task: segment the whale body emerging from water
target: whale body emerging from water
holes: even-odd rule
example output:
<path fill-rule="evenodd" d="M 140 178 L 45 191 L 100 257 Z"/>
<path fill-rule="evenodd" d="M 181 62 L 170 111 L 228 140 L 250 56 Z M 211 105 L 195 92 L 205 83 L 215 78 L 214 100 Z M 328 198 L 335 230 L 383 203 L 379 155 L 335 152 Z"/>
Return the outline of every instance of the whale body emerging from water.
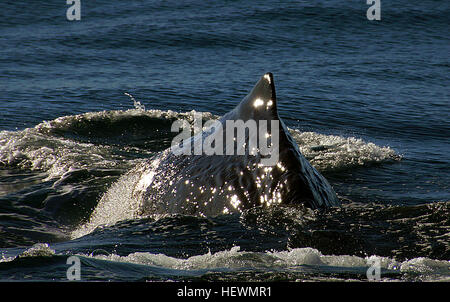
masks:
<path fill-rule="evenodd" d="M 278 114 L 274 81 L 272 73 L 266 73 L 256 84 L 249 94 L 243 99 L 235 109 L 221 117 L 213 126 L 189 139 L 192 144 L 179 144 L 185 148 L 194 148 L 212 137 L 231 137 L 227 131 L 238 131 L 226 127 L 227 121 L 254 121 L 259 128 L 265 120 L 271 126 L 264 130 L 266 137 L 277 137 L 271 144 L 271 154 L 254 152 L 250 152 L 248 143 L 251 135 L 248 130 L 243 132 L 246 140 L 243 146 L 233 145 L 234 154 L 225 150 L 231 144 L 228 140 L 223 146 L 213 145 L 217 148 L 223 148 L 223 154 L 199 154 L 194 152 L 180 154 L 180 149 L 169 148 L 134 171 L 138 177 L 133 189 L 133 197 L 138 198 L 142 214 L 179 214 L 209 216 L 242 211 L 254 207 L 270 207 L 278 205 L 302 205 L 314 209 L 326 208 L 339 205 L 340 203 L 333 189 L 326 179 L 306 160 Z M 265 160 L 272 159 L 272 165 L 261 164 Z M 272 124 L 274 120 L 277 124 Z"/>

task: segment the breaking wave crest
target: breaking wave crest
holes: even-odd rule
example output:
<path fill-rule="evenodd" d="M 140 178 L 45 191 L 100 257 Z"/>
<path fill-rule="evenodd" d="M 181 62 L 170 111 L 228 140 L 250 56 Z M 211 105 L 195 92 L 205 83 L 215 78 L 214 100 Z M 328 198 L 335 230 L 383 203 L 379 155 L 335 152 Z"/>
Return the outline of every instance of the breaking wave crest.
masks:
<path fill-rule="evenodd" d="M 172 120 L 185 118 L 189 120 L 190 113 L 178 113 L 171 111 L 133 109 L 124 111 L 120 110 L 114 111 L 92 112 L 83 114 L 60 117 L 51 121 L 45 121 L 32 128 L 16 131 L 0 131 L 0 166 L 46 172 L 49 179 L 60 178 L 66 173 L 74 170 L 90 168 L 105 169 L 125 169 L 133 166 L 133 160 L 137 158 L 149 157 L 155 152 L 170 145 L 170 141 L 173 135 L 170 135 L 170 125 Z M 169 136 L 164 140 L 164 134 Z M 162 138 L 162 142 L 158 142 Z"/>
<path fill-rule="evenodd" d="M 301 132 L 295 129 L 290 129 L 291 134 L 298 144 L 303 155 L 320 171 L 333 171 L 352 168 L 352 167 L 361 166 L 377 163 L 401 159 L 401 156 L 397 154 L 394 150 L 389 147 L 381 147 L 370 142 L 366 142 L 359 138 L 330 135 L 326 135 L 313 132 Z"/>
<path fill-rule="evenodd" d="M 229 274 L 237 279 L 246 278 L 240 281 L 259 280 L 259 272 L 263 272 L 267 278 L 277 278 L 278 273 L 293 281 L 298 280 L 311 280 L 315 281 L 326 280 L 344 280 L 348 281 L 367 280 L 367 272 L 370 266 L 375 262 L 379 264 L 380 274 L 378 281 L 449 281 L 450 260 L 436 260 L 424 257 L 420 257 L 399 261 L 392 258 L 373 255 L 364 257 L 348 255 L 326 255 L 314 248 L 298 248 L 282 251 L 273 251 L 259 252 L 243 251 L 239 246 L 235 246 L 230 249 L 183 258 L 168 256 L 162 253 L 136 252 L 123 256 L 115 254 L 101 253 L 79 254 L 75 255 L 81 258 L 82 269 L 86 263 L 91 267 L 106 271 L 123 270 L 123 265 L 129 265 L 135 279 L 148 278 L 157 271 L 158 279 L 166 281 L 181 277 L 196 280 L 216 280 L 213 278 Z M 8 263 L 27 258 L 31 260 L 46 257 L 65 264 L 65 260 L 71 254 L 60 254 L 51 249 L 48 244 L 37 244 L 18 255 L 0 259 L 0 263 Z M 89 271 L 83 271 L 83 278 L 89 278 Z"/>
<path fill-rule="evenodd" d="M 186 259 L 167 256 L 163 254 L 154 254 L 146 252 L 140 252 L 132 253 L 126 256 L 120 256 L 115 254 L 107 255 L 87 256 L 97 259 L 161 267 L 173 270 L 186 270 L 190 271 L 201 270 L 256 270 L 260 269 L 283 270 L 288 270 L 292 272 L 306 272 L 310 269 L 320 271 L 332 270 L 343 273 L 348 269 L 363 278 L 370 263 L 375 260 L 379 261 L 382 274 L 388 274 L 390 279 L 397 274 L 414 275 L 420 273 L 423 281 L 427 280 L 440 281 L 449 281 L 448 271 L 450 270 L 450 262 L 445 260 L 435 260 L 423 257 L 400 261 L 387 257 L 372 256 L 364 257 L 345 255 L 324 255 L 315 248 L 297 248 L 285 251 L 252 252 L 242 251 L 238 245 L 228 250 L 220 251 L 216 253 L 209 252 L 202 255 L 192 256 Z"/>

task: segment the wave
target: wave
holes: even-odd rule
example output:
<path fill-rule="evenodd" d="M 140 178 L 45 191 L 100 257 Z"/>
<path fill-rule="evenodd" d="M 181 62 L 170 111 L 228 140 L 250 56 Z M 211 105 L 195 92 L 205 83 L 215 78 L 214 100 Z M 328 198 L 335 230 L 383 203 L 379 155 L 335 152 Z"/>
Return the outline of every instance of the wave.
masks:
<path fill-rule="evenodd" d="M 307 268 L 319 271 L 331 271 L 343 273 L 343 268 L 351 268 L 356 269 L 355 273 L 364 276 L 370 263 L 376 261 L 380 263 L 380 269 L 385 270 L 380 274 L 387 273 L 391 276 L 396 274 L 421 274 L 421 281 L 449 281 L 450 277 L 448 273 L 450 266 L 450 261 L 442 260 L 437 260 L 421 257 L 400 262 L 388 257 L 370 256 L 364 258 L 356 256 L 344 255 L 324 255 L 315 248 L 297 248 L 286 251 L 253 252 L 241 251 L 238 245 L 229 250 L 227 250 L 190 257 L 186 259 L 170 257 L 163 254 L 154 254 L 146 252 L 138 252 L 123 256 L 113 254 L 109 255 L 86 256 L 97 259 L 161 267 L 174 270 L 239 270 L 243 269 L 260 270 L 267 270 L 303 271 Z"/>
<path fill-rule="evenodd" d="M 370 142 L 366 142 L 359 138 L 330 135 L 326 135 L 313 132 L 301 132 L 296 129 L 289 129 L 304 156 L 309 160 L 312 165 L 322 172 L 343 170 L 359 166 L 364 166 L 372 164 L 397 160 L 401 159 L 401 155 L 397 154 L 394 150 L 386 146 L 382 147 Z"/>
<path fill-rule="evenodd" d="M 331 276 L 334 280 L 342 279 L 348 281 L 367 280 L 367 271 L 375 263 L 379 264 L 380 274 L 378 281 L 450 281 L 450 260 L 436 260 L 424 257 L 413 258 L 403 261 L 398 261 L 389 257 L 372 256 L 362 257 L 347 255 L 324 255 L 318 250 L 310 247 L 293 249 L 282 251 L 271 251 L 259 252 L 243 251 L 239 246 L 235 246 L 230 249 L 183 258 L 173 257 L 160 253 L 136 252 L 123 256 L 115 254 L 102 253 L 76 254 L 81 260 L 82 278 L 85 280 L 97 278 L 99 269 L 108 278 L 104 270 L 113 271 L 117 270 L 114 275 L 118 280 L 126 271 L 124 265 L 128 265 L 128 269 L 132 272 L 133 277 L 137 279 L 151 275 L 153 279 L 165 280 L 184 279 L 210 279 L 228 277 L 238 278 L 242 275 L 255 281 L 261 281 L 259 274 L 263 272 L 265 279 L 282 275 L 286 278 L 296 280 L 325 280 L 329 281 Z M 41 266 L 43 257 L 52 258 L 67 258 L 73 254 L 61 254 L 56 252 L 46 244 L 37 244 L 16 256 L 4 257 L 0 259 L 0 263 L 12 263 L 34 258 L 39 259 L 34 265 Z M 28 269 L 17 263 L 14 270 L 20 271 Z M 83 270 L 83 264 L 89 264 L 89 270 Z M 68 269 L 64 261 L 60 261 L 64 269 Z M 45 266 L 35 270 L 45 271 Z"/>
<path fill-rule="evenodd" d="M 120 110 L 114 111 L 92 112 L 76 115 L 60 117 L 51 121 L 45 121 L 32 128 L 28 128 L 20 131 L 0 131 L 0 166 L 37 171 L 45 171 L 48 175 L 47 179 L 59 178 L 68 172 L 81 169 L 105 169 L 128 168 L 133 165 L 133 159 L 151 156 L 161 144 L 154 146 L 155 139 L 161 137 L 161 129 L 170 130 L 170 120 L 185 116 L 171 111 L 145 110 L 132 109 L 124 111 Z M 145 148 L 140 143 L 144 138 L 153 148 Z"/>

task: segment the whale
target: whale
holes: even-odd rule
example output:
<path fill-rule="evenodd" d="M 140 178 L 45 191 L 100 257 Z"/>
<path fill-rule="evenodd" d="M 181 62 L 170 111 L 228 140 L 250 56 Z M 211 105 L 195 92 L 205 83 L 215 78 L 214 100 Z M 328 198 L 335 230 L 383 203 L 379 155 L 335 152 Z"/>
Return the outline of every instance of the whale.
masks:
<path fill-rule="evenodd" d="M 178 214 L 202 216 L 212 216 L 231 213 L 239 213 L 255 207 L 268 208 L 279 206 L 303 206 L 314 210 L 340 206 L 340 201 L 329 182 L 305 158 L 279 115 L 273 74 L 269 72 L 264 74 L 235 108 L 196 133 L 179 141 L 134 170 L 136 180 L 132 185 L 132 197 L 139 201 L 140 214 Z M 198 147 L 206 144 L 218 152 L 198 152 Z M 263 137 L 268 138 L 266 148 L 250 142 L 261 142 Z M 239 126 L 247 128 L 241 132 L 240 140 L 236 140 L 236 132 L 240 131 Z M 257 127 L 257 133 L 251 133 L 250 125 Z M 235 123 L 233 128 L 227 127 L 231 121 Z M 224 139 L 232 137 L 230 141 Z"/>

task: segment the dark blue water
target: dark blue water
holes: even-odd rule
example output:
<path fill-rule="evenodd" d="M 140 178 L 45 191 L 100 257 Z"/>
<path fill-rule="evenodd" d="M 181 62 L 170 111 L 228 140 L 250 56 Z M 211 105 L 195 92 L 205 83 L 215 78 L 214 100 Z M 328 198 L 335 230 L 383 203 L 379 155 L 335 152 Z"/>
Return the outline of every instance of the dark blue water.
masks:
<path fill-rule="evenodd" d="M 445 1 L 382 1 L 380 22 L 366 19 L 367 1 L 285 1 L 278 3 L 263 1 L 82 1 L 81 21 L 67 21 L 65 1 L 9 2 L 0 3 L 0 214 L 0 280 L 65 280 L 68 256 L 77 255 L 81 258 L 82 280 L 320 280 L 350 279 L 366 280 L 367 260 L 371 256 L 381 258 L 382 278 L 405 280 L 449 280 L 450 243 L 450 56 L 450 4 Z M 89 225 L 89 218 L 102 196 L 119 178 L 136 165 L 169 146 L 172 136 L 170 125 L 173 120 L 193 110 L 219 116 L 234 108 L 264 72 L 274 73 L 280 115 L 292 132 L 303 153 L 327 178 L 343 201 L 343 207 L 326 213 L 298 213 L 293 210 L 251 211 L 242 215 L 227 215 L 206 218 L 179 216 L 156 219 L 148 217 L 117 217 L 105 222 L 107 226 Z M 125 93 L 130 94 L 147 109 L 138 108 Z"/>

